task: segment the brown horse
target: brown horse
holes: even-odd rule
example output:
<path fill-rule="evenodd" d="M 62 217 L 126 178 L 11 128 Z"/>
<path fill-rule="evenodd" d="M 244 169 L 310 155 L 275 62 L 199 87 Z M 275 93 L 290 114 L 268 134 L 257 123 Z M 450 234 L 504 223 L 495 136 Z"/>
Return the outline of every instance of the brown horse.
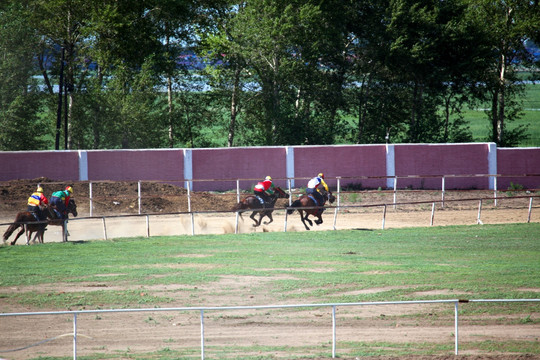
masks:
<path fill-rule="evenodd" d="M 328 200 L 332 204 L 335 200 L 335 196 L 331 192 L 321 191 L 324 200 L 323 204 L 317 204 L 314 200 L 310 195 L 301 195 L 301 197 L 293 202 L 290 207 L 297 208 L 298 212 L 300 213 L 301 219 L 306 229 L 307 230 L 311 230 L 306 223 L 306 220 L 309 224 L 309 226 L 313 226 L 312 221 L 307 217 L 310 215 L 316 216 L 318 219 L 314 221 L 318 225 L 323 224 L 322 215 L 324 209 L 323 207 Z M 289 209 L 287 210 L 287 214 L 292 214 L 295 209 Z"/>
<path fill-rule="evenodd" d="M 11 243 L 11 245 L 14 245 L 20 236 L 24 233 L 26 233 L 26 244 L 29 245 L 31 237 L 35 233 L 34 237 L 32 241 L 35 242 L 37 238 L 39 243 L 43 243 L 43 237 L 45 229 L 47 225 L 47 221 L 40 221 L 35 217 L 33 213 L 29 212 L 19 212 L 16 216 L 14 223 L 10 225 L 3 235 L 4 242 L 6 242 L 13 232 L 19 228 L 21 228 L 17 234 L 15 238 Z"/>
<path fill-rule="evenodd" d="M 57 210 L 53 207 L 48 208 L 47 216 L 49 220 L 49 225 L 62 226 L 62 241 L 67 242 L 68 231 L 67 233 L 66 228 L 68 218 L 62 219 L 60 215 Z M 76 203 L 73 199 L 70 199 L 67 206 L 66 211 L 68 215 L 71 214 L 75 217 L 78 215 Z"/>
<path fill-rule="evenodd" d="M 30 212 L 21 212 L 17 214 L 14 223 L 10 225 L 2 237 L 5 243 L 14 231 L 21 227 L 21 229 L 10 245 L 14 245 L 20 236 L 26 231 L 27 245 L 29 245 L 30 239 L 33 233 L 35 233 L 33 241 L 34 243 L 38 239 L 39 243 L 43 243 L 43 237 L 45 229 L 48 224 L 62 226 L 63 242 L 67 241 L 65 229 L 65 221 L 58 216 L 52 207 L 46 207 L 43 211 L 49 222 L 38 222 L 37 218 Z M 76 205 L 73 199 L 70 199 L 67 209 L 68 214 L 70 213 L 77 217 L 77 212 Z"/>
<path fill-rule="evenodd" d="M 238 212 L 241 218 L 243 212 L 250 210 L 254 210 L 250 216 L 250 218 L 256 223 L 252 225 L 256 227 L 260 225 L 263 217 L 268 217 L 269 221 L 263 224 L 270 224 L 273 220 L 272 213 L 274 209 L 274 206 L 278 198 L 289 198 L 289 195 L 285 191 L 278 187 L 275 187 L 275 192 L 270 196 L 272 200 L 268 203 L 262 204 L 262 199 L 261 199 L 254 195 L 247 196 L 246 198 L 242 200 L 234 207 L 232 211 Z M 256 214 L 259 214 L 259 220 L 255 219 Z"/>

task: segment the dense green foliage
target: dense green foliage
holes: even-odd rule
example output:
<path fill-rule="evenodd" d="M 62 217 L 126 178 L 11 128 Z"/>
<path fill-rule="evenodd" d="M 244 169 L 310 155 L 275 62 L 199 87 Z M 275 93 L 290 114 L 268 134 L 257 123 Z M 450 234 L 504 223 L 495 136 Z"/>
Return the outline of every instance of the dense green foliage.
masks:
<path fill-rule="evenodd" d="M 537 1 L 520 0 L 504 1 L 468 0 L 435 1 L 425 0 L 344 1 L 276 0 L 272 1 L 114 0 L 6 0 L 0 4 L 0 150 L 200 147 L 307 144 L 493 141 L 504 147 L 527 144 L 535 114 L 524 113 L 524 72 L 529 80 L 537 77 L 538 63 L 524 45 L 528 41 L 540 43 L 540 6 Z M 482 106 L 485 110 L 480 119 L 485 125 L 480 136 L 471 130 L 467 111 Z"/>

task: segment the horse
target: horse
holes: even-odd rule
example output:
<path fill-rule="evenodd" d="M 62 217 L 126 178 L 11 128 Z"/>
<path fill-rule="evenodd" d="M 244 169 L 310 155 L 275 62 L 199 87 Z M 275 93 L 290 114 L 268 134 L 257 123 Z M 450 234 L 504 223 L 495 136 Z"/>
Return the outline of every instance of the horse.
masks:
<path fill-rule="evenodd" d="M 296 210 L 300 213 L 301 219 L 306 229 L 307 230 L 311 230 L 306 223 L 306 220 L 309 224 L 309 226 L 313 226 L 312 221 L 307 217 L 310 215 L 316 216 L 318 219 L 314 221 L 318 225 L 323 224 L 322 215 L 324 208 L 314 208 L 317 207 L 323 207 L 328 200 L 332 204 L 335 200 L 335 196 L 330 192 L 322 191 L 323 199 L 324 199 L 323 204 L 317 204 L 312 196 L 308 195 L 301 195 L 301 197 L 293 202 L 290 207 L 297 209 L 292 209 L 288 207 L 287 214 L 292 214 Z"/>
<path fill-rule="evenodd" d="M 68 234 L 65 227 L 67 223 L 68 218 L 63 219 L 54 206 L 48 207 L 47 218 L 49 219 L 48 224 L 56 226 L 62 226 L 62 241 L 67 243 L 67 236 Z M 67 215 L 71 214 L 76 218 L 78 214 L 76 204 L 74 200 L 70 198 L 70 199 L 66 208 Z"/>
<path fill-rule="evenodd" d="M 248 210 L 254 210 L 250 216 L 250 217 L 255 223 L 252 225 L 255 227 L 260 226 L 262 220 L 265 216 L 269 218 L 268 222 L 263 223 L 267 225 L 274 221 L 273 220 L 272 214 L 274 206 L 278 198 L 289 198 L 289 195 L 285 191 L 278 187 L 275 187 L 275 191 L 274 194 L 270 195 L 271 201 L 262 205 L 262 199 L 254 195 L 248 196 L 237 204 L 235 206 L 232 211 L 238 212 L 242 219 L 242 213 Z M 255 219 L 256 214 L 259 214 L 259 220 Z"/>
<path fill-rule="evenodd" d="M 27 211 L 25 212 L 19 212 L 16 216 L 14 223 L 10 225 L 2 237 L 5 243 L 15 230 L 17 230 L 20 226 L 21 230 L 17 234 L 15 238 L 11 243 L 11 245 L 14 245 L 20 236 L 24 233 L 26 233 L 26 244 L 29 245 L 32 234 L 35 233 L 34 237 L 32 241 L 35 242 L 37 238 L 39 243 L 43 243 L 43 237 L 47 222 L 39 221 L 33 213 Z"/>
<path fill-rule="evenodd" d="M 46 223 L 37 221 L 39 220 L 30 212 L 21 212 L 17 214 L 14 223 L 10 225 L 2 237 L 5 243 L 12 234 L 12 233 L 20 227 L 21 229 L 10 245 L 14 245 L 20 236 L 26 231 L 27 243 L 25 244 L 29 245 L 30 239 L 33 233 L 35 232 L 33 243 L 38 239 L 39 243 L 43 243 L 43 237 L 45 229 L 48 224 L 62 226 L 63 242 L 67 241 L 67 238 L 65 230 L 65 221 L 59 217 L 53 207 L 47 206 L 43 211 L 49 221 Z M 74 200 L 70 199 L 67 208 L 67 212 L 73 214 L 76 218 L 77 214 L 77 208 Z"/>

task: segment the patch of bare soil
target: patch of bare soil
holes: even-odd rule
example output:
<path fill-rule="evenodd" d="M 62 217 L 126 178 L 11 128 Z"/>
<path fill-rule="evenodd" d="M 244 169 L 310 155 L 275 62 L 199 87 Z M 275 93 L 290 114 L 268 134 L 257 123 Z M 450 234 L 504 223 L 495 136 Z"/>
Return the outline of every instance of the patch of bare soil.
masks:
<path fill-rule="evenodd" d="M 340 359 L 353 360 L 339 343 L 368 342 L 372 351 L 385 350 L 383 343 L 406 344 L 439 344 L 448 346 L 447 354 L 412 356 L 368 356 L 361 359 L 396 360 L 538 360 L 540 355 L 506 354 L 467 349 L 467 343 L 513 341 L 530 343 L 539 347 L 540 325 L 522 324 L 519 320 L 528 317 L 537 318 L 540 314 L 513 315 L 516 319 L 506 319 L 503 326 L 499 321 L 479 314 L 460 319 L 460 356 L 453 355 L 454 333 L 453 315 L 448 315 L 448 305 L 433 305 L 345 307 L 337 309 L 337 354 Z M 495 205 L 494 200 L 483 200 L 480 210 L 478 198 L 493 197 L 491 191 L 447 192 L 444 205 L 437 203 L 433 219 L 431 202 L 440 201 L 442 194 L 436 191 L 399 191 L 395 198 L 393 192 L 373 191 L 340 193 L 342 207 L 335 218 L 337 229 L 382 229 L 384 204 L 399 203 L 386 208 L 385 227 L 444 225 L 476 224 L 480 212 L 483 223 L 527 222 L 529 199 L 516 196 L 503 198 Z M 241 310 L 205 312 L 206 358 L 217 358 L 222 355 L 214 349 L 226 346 L 254 349 L 254 346 L 299 349 L 292 355 L 310 359 L 329 359 L 332 353 L 331 308 L 301 308 L 293 312 L 287 309 Z M 110 313 L 79 315 L 77 319 L 78 332 L 77 351 L 79 356 L 99 353 L 108 354 L 126 354 L 149 353 L 168 348 L 186 353 L 185 358 L 198 358 L 201 339 L 199 312 Z M 280 303 L 278 297 L 270 291 L 272 282 L 283 278 L 252 276 L 223 277 L 211 284 L 184 286 L 174 285 L 144 286 L 94 281 L 75 285 L 66 283 L 0 288 L 0 308 L 2 312 L 25 312 L 46 310 L 10 303 L 1 293 L 16 293 L 37 292 L 52 296 L 71 293 L 76 296 L 98 289 L 139 292 L 142 304 L 149 294 L 171 299 L 162 307 L 266 305 Z M 0 325 L 0 357 L 12 360 L 72 355 L 72 317 L 67 315 L 36 317 L 24 316 L 1 318 Z M 231 209 L 236 202 L 236 194 L 193 192 L 190 196 L 192 210 L 211 212 L 194 217 L 196 232 L 221 233 L 234 231 L 234 214 L 211 213 Z M 138 187 L 137 182 L 106 182 L 92 184 L 93 215 L 137 214 L 139 210 Z M 188 211 L 187 190 L 170 184 L 142 182 L 141 208 L 143 213 L 163 214 Z M 26 201 L 38 182 L 44 184 L 46 195 L 69 184 L 46 179 L 34 179 L 0 183 L 0 217 L 7 221 L 26 208 Z M 71 221 L 70 226 L 71 240 L 100 239 L 103 224 L 98 223 L 95 233 L 89 222 Z M 283 231 L 284 211 L 279 211 L 274 218 L 274 223 L 254 229 L 246 213 L 239 232 L 268 231 Z M 73 185 L 80 216 L 89 216 L 90 189 L 87 182 Z M 163 215 L 152 221 L 151 235 L 178 231 L 178 218 Z M 117 227 L 119 236 L 141 235 L 136 232 L 140 221 L 135 218 L 124 218 L 107 224 L 109 228 Z M 230 359 L 247 355 L 262 358 L 290 358 L 286 349 L 272 352 L 249 350 L 253 353 L 232 353 Z M 287 231 L 305 231 L 297 213 L 288 217 Z M 328 230 L 333 228 L 334 209 L 327 209 L 322 225 L 313 229 Z M 444 293 L 450 298 L 463 298 L 468 296 L 449 289 Z M 530 221 L 540 222 L 539 208 L 534 205 Z M 184 218 L 185 233 L 190 233 L 191 220 Z M 184 267 L 203 266 L 199 264 L 178 264 L 179 273 Z M 45 241 L 52 241 L 55 230 L 49 229 Z M 326 267 L 315 265 L 313 271 L 329 271 Z M 370 293 L 391 290 L 384 288 L 372 288 Z M 286 200 L 279 200 L 277 207 L 286 207 Z M 55 339 L 36 346 L 25 348 L 47 339 Z M 318 303 L 318 299 L 305 299 L 306 303 Z M 341 289 L 335 288 L 336 296 L 344 294 Z M 20 348 L 12 352 L 1 351 Z"/>

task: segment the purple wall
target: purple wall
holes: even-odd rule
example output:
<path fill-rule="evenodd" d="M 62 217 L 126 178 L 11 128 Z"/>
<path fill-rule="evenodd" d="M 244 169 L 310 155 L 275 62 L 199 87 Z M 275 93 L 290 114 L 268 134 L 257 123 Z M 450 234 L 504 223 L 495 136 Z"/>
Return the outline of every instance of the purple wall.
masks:
<path fill-rule="evenodd" d="M 441 189 L 441 175 L 446 175 L 445 189 L 489 189 L 493 187 L 493 177 L 473 175 L 500 175 L 497 180 L 497 189 L 506 190 L 512 182 L 530 189 L 540 189 L 540 148 L 507 148 L 497 149 L 494 143 L 473 143 L 468 144 L 398 144 L 387 147 L 383 145 L 370 145 L 259 147 L 204 149 L 107 150 L 67 151 L 0 152 L 0 181 L 45 177 L 54 181 L 101 180 L 121 181 L 154 180 L 181 184 L 185 179 L 202 180 L 193 182 L 193 190 L 236 190 L 236 179 L 243 179 L 240 184 L 242 189 L 251 189 L 254 184 L 268 175 L 272 176 L 277 186 L 287 187 L 287 177 L 295 179 L 295 187 L 305 187 L 309 178 L 323 171 L 330 186 L 336 187 L 336 177 L 341 177 L 341 187 L 360 183 L 363 188 L 388 188 L 387 176 L 410 177 L 398 179 L 397 188 Z"/>
<path fill-rule="evenodd" d="M 193 179 L 202 180 L 200 179 L 216 180 L 220 181 L 195 182 L 193 186 L 193 190 L 227 190 L 236 189 L 237 185 L 236 180 L 232 181 L 224 181 L 220 179 L 251 179 L 249 180 L 240 182 L 240 187 L 246 190 L 250 189 L 259 181 L 270 175 L 274 180 L 274 185 L 282 187 L 287 187 L 286 176 L 286 147 L 254 147 L 252 148 L 228 148 L 206 149 L 194 149 L 192 153 L 193 175 Z"/>
<path fill-rule="evenodd" d="M 395 176 L 414 176 L 421 175 L 425 176 L 446 175 L 462 175 L 489 174 L 488 154 L 489 150 L 488 144 L 480 144 L 399 144 L 395 145 Z M 489 185 L 489 179 L 485 177 L 447 177 L 445 181 L 445 187 L 449 189 L 487 189 Z M 417 178 L 403 179 L 398 179 L 398 188 L 411 187 L 415 189 L 423 188 L 430 189 L 440 189 L 442 181 L 440 177 L 418 179 Z"/>
<path fill-rule="evenodd" d="M 141 180 L 179 180 L 184 178 L 183 151 L 178 149 L 172 150 L 115 150 L 87 151 L 88 163 L 88 180 L 92 181 L 101 180 L 111 180 L 115 181 L 126 180 L 134 181 Z"/>
<path fill-rule="evenodd" d="M 296 178 L 312 178 L 322 171 L 325 175 L 325 180 L 330 187 L 336 187 L 336 182 L 335 177 L 339 176 L 343 178 L 339 183 L 343 187 L 349 184 L 360 184 L 365 188 L 371 188 L 386 187 L 386 147 L 383 145 L 370 145 L 356 146 L 352 145 L 350 146 L 316 146 L 294 147 L 294 165 Z M 296 187 L 306 187 L 308 179 L 298 179 L 295 183 Z M 360 177 L 380 177 L 379 179 L 375 179 L 357 178 Z M 353 180 L 349 177 L 357 177 Z"/>
<path fill-rule="evenodd" d="M 540 148 L 499 148 L 497 151 L 497 173 L 501 175 L 497 181 L 497 188 L 500 190 L 507 190 L 511 182 L 515 184 L 523 185 L 525 188 L 534 189 L 540 188 Z M 538 176 L 516 177 L 508 177 L 504 175 L 525 175 L 525 174 Z"/>
<path fill-rule="evenodd" d="M 79 163 L 78 152 L 74 151 L 31 151 L 29 152 L 0 152 L 0 181 L 20 179 L 33 179 L 41 177 L 45 177 L 53 180 L 76 181 L 79 179 Z"/>

